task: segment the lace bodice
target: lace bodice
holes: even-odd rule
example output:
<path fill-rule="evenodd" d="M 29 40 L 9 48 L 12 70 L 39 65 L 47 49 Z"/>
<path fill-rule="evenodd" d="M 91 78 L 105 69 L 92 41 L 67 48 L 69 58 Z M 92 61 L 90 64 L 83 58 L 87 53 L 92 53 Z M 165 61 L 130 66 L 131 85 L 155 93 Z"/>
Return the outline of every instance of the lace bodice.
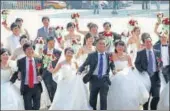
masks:
<path fill-rule="evenodd" d="M 66 64 L 62 65 L 60 71 L 60 75 L 62 79 L 69 79 L 75 75 L 76 75 L 76 67 L 74 63 L 72 65 Z"/>
<path fill-rule="evenodd" d="M 134 44 L 129 44 L 128 49 L 128 53 L 136 53 L 138 50 L 136 43 L 132 43 Z"/>
<path fill-rule="evenodd" d="M 115 61 L 114 62 L 116 71 L 117 70 L 122 70 L 128 67 L 128 61 L 124 61 L 119 60 Z"/>
<path fill-rule="evenodd" d="M 9 64 L 9 68 L 7 69 L 1 69 L 1 84 L 7 82 L 9 82 L 10 78 L 15 71 L 17 71 L 17 66 L 15 61 L 10 60 L 8 63 Z"/>
<path fill-rule="evenodd" d="M 1 84 L 6 83 L 4 82 L 9 82 L 10 78 L 12 74 L 12 72 L 10 68 L 8 69 L 1 69 Z"/>

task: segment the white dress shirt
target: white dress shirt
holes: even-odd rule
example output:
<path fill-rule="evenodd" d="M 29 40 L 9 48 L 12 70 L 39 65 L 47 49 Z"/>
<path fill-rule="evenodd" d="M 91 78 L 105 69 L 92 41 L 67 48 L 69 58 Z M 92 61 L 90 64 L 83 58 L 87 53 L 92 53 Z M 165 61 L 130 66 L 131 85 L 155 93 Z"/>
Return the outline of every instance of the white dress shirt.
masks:
<path fill-rule="evenodd" d="M 28 85 L 29 79 L 29 62 L 30 58 L 26 57 L 26 72 L 25 81 L 25 85 Z M 37 75 L 36 67 L 35 64 L 36 66 L 34 58 L 32 58 L 32 61 L 34 73 L 34 84 L 38 84 Z"/>
<path fill-rule="evenodd" d="M 156 72 L 156 60 L 155 55 L 153 49 L 149 50 L 146 50 L 147 55 L 147 59 L 149 62 L 149 52 L 150 50 L 152 54 L 153 66 L 153 72 Z"/>
<path fill-rule="evenodd" d="M 49 27 L 44 27 L 44 31 L 47 33 L 49 33 Z"/>
<path fill-rule="evenodd" d="M 169 61 L 170 57 L 169 59 L 169 54 L 168 51 L 169 53 L 169 49 L 168 45 L 166 46 L 162 46 L 161 44 L 161 54 L 163 65 L 163 67 L 169 65 Z"/>
<path fill-rule="evenodd" d="M 53 48 L 50 50 L 48 47 L 47 49 L 47 54 L 53 54 Z"/>
<path fill-rule="evenodd" d="M 103 57 L 102 55 L 103 59 L 103 71 L 102 75 L 105 75 L 107 71 L 107 60 L 106 53 L 103 53 Z M 99 67 L 100 62 L 100 58 L 101 54 L 100 56 L 101 53 L 98 52 L 98 63 L 96 68 L 94 72 L 94 75 L 98 75 Z"/>

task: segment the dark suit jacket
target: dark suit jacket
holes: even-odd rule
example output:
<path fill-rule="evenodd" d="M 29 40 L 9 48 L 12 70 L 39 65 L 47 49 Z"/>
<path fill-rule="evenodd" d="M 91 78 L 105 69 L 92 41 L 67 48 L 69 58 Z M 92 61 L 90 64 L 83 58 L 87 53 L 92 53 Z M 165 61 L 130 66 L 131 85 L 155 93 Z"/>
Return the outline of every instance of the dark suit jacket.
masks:
<path fill-rule="evenodd" d="M 145 49 L 143 50 L 142 50 L 138 52 L 137 51 L 137 55 L 135 63 L 136 68 L 141 72 L 146 71 L 147 71 L 148 63 L 146 51 L 146 49 Z M 157 64 L 159 63 L 157 59 L 157 58 L 161 58 L 161 56 L 160 51 L 154 49 L 155 58 L 156 60 L 155 59 L 156 63 L 156 71 L 160 71 L 159 70 L 158 66 L 159 68 L 162 63 L 161 64 Z"/>
<path fill-rule="evenodd" d="M 160 51 L 161 54 L 161 42 L 157 42 L 153 47 L 155 49 Z M 170 64 L 170 60 L 169 58 L 169 62 Z M 169 48 L 170 48 L 170 47 L 169 46 Z"/>
<path fill-rule="evenodd" d="M 21 95 L 25 94 L 24 93 L 24 86 L 26 74 L 26 57 L 25 57 L 23 58 L 22 58 L 17 61 L 18 70 L 19 71 L 15 72 L 16 73 L 12 76 L 10 81 L 14 83 L 18 77 L 18 72 L 21 72 L 21 88 L 20 86 Z M 42 65 L 42 63 L 41 59 L 38 58 L 34 58 L 36 67 L 37 76 L 41 76 L 42 72 L 42 67 L 38 70 L 37 65 L 37 64 L 41 64 Z M 41 83 L 37 84 L 40 86 L 41 90 L 42 93 L 42 87 Z"/>
<path fill-rule="evenodd" d="M 89 65 L 90 68 L 88 73 L 85 75 L 83 79 L 84 83 L 86 83 L 90 81 L 92 76 L 93 76 L 93 74 L 97 66 L 98 62 L 98 52 L 96 51 L 97 52 L 90 53 L 87 58 L 83 64 L 79 69 L 79 72 L 83 72 L 85 69 L 85 67 Z M 111 83 L 109 79 L 109 77 L 110 67 L 113 71 L 114 67 L 113 61 L 112 63 L 109 58 L 110 54 L 106 53 L 107 61 L 108 61 L 107 64 L 108 68 L 107 66 L 107 71 L 105 76 L 110 86 Z"/>

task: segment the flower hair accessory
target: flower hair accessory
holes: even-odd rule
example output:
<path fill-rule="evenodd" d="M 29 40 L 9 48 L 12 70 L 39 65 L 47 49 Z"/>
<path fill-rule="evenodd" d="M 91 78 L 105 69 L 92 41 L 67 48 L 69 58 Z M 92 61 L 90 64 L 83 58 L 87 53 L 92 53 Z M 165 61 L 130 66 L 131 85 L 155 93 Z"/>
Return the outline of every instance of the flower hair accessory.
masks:
<path fill-rule="evenodd" d="M 138 26 L 138 21 L 133 19 L 131 19 L 128 23 L 128 27 L 129 31 L 131 31 L 135 28 L 134 27 Z"/>
<path fill-rule="evenodd" d="M 7 25 L 7 18 L 9 13 L 8 10 L 4 10 L 0 13 L 2 14 L 2 18 L 3 20 L 2 25 Z"/>

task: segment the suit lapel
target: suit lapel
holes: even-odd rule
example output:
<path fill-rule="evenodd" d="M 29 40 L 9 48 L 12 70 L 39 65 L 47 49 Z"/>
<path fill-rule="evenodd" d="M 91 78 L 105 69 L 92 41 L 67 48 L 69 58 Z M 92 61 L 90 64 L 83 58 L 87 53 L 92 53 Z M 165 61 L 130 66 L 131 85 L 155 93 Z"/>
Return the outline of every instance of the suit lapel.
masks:
<path fill-rule="evenodd" d="M 98 54 L 97 50 L 94 54 L 94 58 L 92 59 L 94 59 L 94 63 L 95 69 L 96 69 L 98 62 Z"/>

